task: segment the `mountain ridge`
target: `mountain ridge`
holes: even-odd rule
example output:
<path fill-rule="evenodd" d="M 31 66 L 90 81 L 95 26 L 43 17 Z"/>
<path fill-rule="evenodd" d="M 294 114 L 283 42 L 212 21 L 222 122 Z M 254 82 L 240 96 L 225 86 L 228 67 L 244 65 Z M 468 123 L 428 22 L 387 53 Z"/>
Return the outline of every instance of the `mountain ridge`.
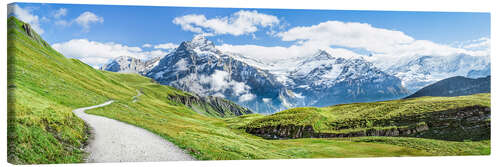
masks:
<path fill-rule="evenodd" d="M 427 86 L 419 90 L 413 94 L 405 98 L 410 98 L 426 96 L 441 96 L 445 97 L 458 96 L 470 95 L 480 93 L 491 93 L 491 77 L 489 76 L 475 79 L 471 78 L 467 78 L 462 76 L 454 76 L 456 77 L 447 78 Z"/>
<path fill-rule="evenodd" d="M 440 80 L 455 76 L 474 77 L 485 77 L 490 74 L 490 62 L 489 57 L 473 56 L 466 54 L 457 54 L 455 55 L 443 56 L 421 55 L 417 55 L 406 59 L 402 59 L 393 64 L 388 67 L 383 68 L 383 70 L 390 74 L 394 75 L 401 79 L 408 90 L 413 93 L 422 88 L 428 85 L 436 82 Z"/>
<path fill-rule="evenodd" d="M 254 63 L 247 63 L 247 60 L 258 62 L 236 54 L 225 53 L 217 49 L 213 43 L 202 36 L 196 36 L 190 41 L 184 41 L 173 51 L 161 59 L 157 66 L 142 74 L 151 78 L 162 84 L 168 85 L 204 96 L 215 96 L 222 97 L 261 113 L 271 113 L 293 107 L 308 106 L 323 106 L 344 103 L 392 99 L 403 97 L 409 93 L 401 84 L 399 79 L 380 70 L 371 63 L 362 59 L 347 59 L 332 56 L 324 50 L 320 50 L 308 59 L 297 59 L 297 66 L 281 75 L 270 69 L 262 68 Z M 310 63 L 309 71 L 301 70 Z M 338 91 L 343 89 L 348 91 Z"/>

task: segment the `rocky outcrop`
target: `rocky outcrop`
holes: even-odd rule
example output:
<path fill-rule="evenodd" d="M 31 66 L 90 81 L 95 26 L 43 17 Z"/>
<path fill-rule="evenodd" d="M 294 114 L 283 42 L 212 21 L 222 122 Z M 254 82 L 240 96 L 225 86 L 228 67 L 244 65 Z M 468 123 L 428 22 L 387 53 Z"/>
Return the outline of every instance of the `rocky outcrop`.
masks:
<path fill-rule="evenodd" d="M 245 132 L 260 136 L 267 139 L 284 139 L 307 138 L 329 138 L 350 137 L 373 136 L 407 136 L 428 130 L 430 128 L 425 124 L 417 124 L 417 125 L 406 127 L 399 127 L 383 128 L 379 129 L 375 128 L 370 128 L 358 131 L 354 131 L 342 133 L 343 132 L 335 133 L 327 133 L 315 132 L 311 125 L 302 126 L 288 125 L 272 127 L 256 128 L 247 128 Z"/>
<path fill-rule="evenodd" d="M 23 26 L 22 26 L 25 31 L 29 37 L 33 37 L 32 31 L 30 25 L 28 24 L 23 24 Z"/>
<path fill-rule="evenodd" d="M 197 112 L 204 114 L 214 115 L 218 117 L 225 117 L 238 116 L 248 114 L 252 114 L 252 111 L 228 100 L 222 98 L 210 96 L 206 96 L 202 97 L 194 95 L 170 95 L 168 98 L 172 101 L 183 104 Z M 211 112 L 215 110 L 215 113 Z"/>
<path fill-rule="evenodd" d="M 50 47 L 50 45 L 41 38 L 29 24 L 25 23 L 23 23 L 22 26 L 23 29 L 26 34 L 35 41 L 44 46 L 45 47 Z"/>
<path fill-rule="evenodd" d="M 471 106 L 447 110 L 416 115 L 412 116 L 400 117 L 384 120 L 375 120 L 371 123 L 373 127 L 361 127 L 360 130 L 350 130 L 347 126 L 340 123 L 336 123 L 334 129 L 336 133 L 328 133 L 318 132 L 310 125 L 281 125 L 268 127 L 252 128 L 246 128 L 246 132 L 268 139 L 284 139 L 307 138 L 327 138 L 350 137 L 373 136 L 395 136 L 418 137 L 457 141 L 490 139 L 490 108 L 482 106 Z M 363 123 L 357 122 L 362 125 Z"/>

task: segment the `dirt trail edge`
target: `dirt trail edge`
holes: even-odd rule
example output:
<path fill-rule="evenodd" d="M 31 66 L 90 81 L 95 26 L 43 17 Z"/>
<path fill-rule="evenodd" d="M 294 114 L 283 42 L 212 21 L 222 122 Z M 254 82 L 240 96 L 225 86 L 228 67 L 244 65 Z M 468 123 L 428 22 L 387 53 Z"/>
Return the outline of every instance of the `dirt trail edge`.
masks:
<path fill-rule="evenodd" d="M 144 129 L 115 120 L 99 116 L 87 114 L 83 111 L 105 106 L 115 102 L 111 100 L 99 105 L 75 109 L 73 112 L 90 126 L 91 130 L 91 135 L 88 146 L 84 149 L 90 154 L 85 161 L 90 162 L 132 162 L 155 161 L 171 161 L 196 160 L 172 143 Z"/>

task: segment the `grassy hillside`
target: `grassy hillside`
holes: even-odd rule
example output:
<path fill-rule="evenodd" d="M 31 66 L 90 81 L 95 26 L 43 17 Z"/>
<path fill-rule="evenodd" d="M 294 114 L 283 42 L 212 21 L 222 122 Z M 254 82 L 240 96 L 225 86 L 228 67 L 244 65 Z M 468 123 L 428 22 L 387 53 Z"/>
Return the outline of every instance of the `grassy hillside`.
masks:
<path fill-rule="evenodd" d="M 216 117 L 225 115 L 206 110 L 192 111 L 182 104 L 171 101 L 166 98 L 171 96 L 180 97 L 189 97 L 194 96 L 171 87 L 155 84 L 148 78 L 131 74 L 120 74 L 96 70 L 76 59 L 69 59 L 57 52 L 26 24 L 11 16 L 8 20 L 8 142 L 9 163 L 57 163 L 80 162 L 84 155 L 81 150 L 87 138 L 87 128 L 82 120 L 77 117 L 72 113 L 73 109 L 81 107 L 95 105 L 111 99 L 116 100 L 118 105 L 123 101 L 131 101 L 133 96 L 137 95 L 137 90 L 143 91 L 144 95 L 138 96 L 138 103 L 132 104 L 137 108 L 141 108 L 141 99 L 161 92 L 161 97 L 152 102 L 167 106 L 160 109 L 172 109 L 186 114 L 197 115 L 202 114 Z"/>
<path fill-rule="evenodd" d="M 437 138 L 447 140 L 452 140 L 469 139 L 476 140 L 489 139 L 489 131 L 490 93 L 465 96 L 453 97 L 428 97 L 367 103 L 357 103 L 331 106 L 322 108 L 310 107 L 294 108 L 256 119 L 240 127 L 252 132 L 264 128 L 275 128 L 273 130 L 286 127 L 306 127 L 298 130 L 307 131 L 309 126 L 314 133 L 329 134 L 350 134 L 354 136 L 359 132 L 364 133 L 377 130 L 390 130 L 387 133 L 391 132 L 396 129 L 418 130 L 419 126 L 423 132 L 430 127 L 429 131 L 438 130 L 432 127 L 439 127 L 439 134 L 422 133 L 417 137 Z M 478 128 L 471 130 L 462 131 L 459 126 L 467 127 L 484 126 L 484 129 Z M 292 133 L 302 133 L 293 131 Z"/>
<path fill-rule="evenodd" d="M 221 119 L 219 114 L 198 108 L 188 106 L 171 97 L 181 97 L 190 98 L 194 95 L 170 87 L 156 84 L 149 79 L 138 75 L 113 73 L 97 70 L 75 59 L 68 59 L 54 50 L 33 31 L 15 17 L 9 17 L 8 22 L 8 138 L 8 162 L 18 164 L 63 163 L 81 162 L 86 153 L 80 151 L 88 137 L 86 124 L 71 112 L 75 108 L 99 104 L 111 99 L 116 102 L 108 106 L 86 111 L 92 114 L 100 115 L 132 124 L 146 129 L 174 143 L 187 151 L 197 159 L 206 160 L 239 159 L 267 159 L 345 157 L 415 156 L 446 155 L 466 155 L 489 154 L 482 150 L 489 150 L 489 142 L 461 142 L 455 143 L 426 139 L 418 139 L 403 141 L 413 143 L 423 143 L 429 147 L 423 148 L 406 146 L 402 141 L 389 138 L 382 140 L 369 140 L 363 137 L 359 140 L 325 139 L 267 140 L 247 133 L 242 128 L 255 121 L 269 117 L 261 115 L 253 114 Z M 437 153 L 428 150 L 442 150 L 451 145 L 459 149 Z M 472 148 L 460 148 L 464 143 L 476 146 Z M 135 98 L 138 90 L 143 94 Z M 311 108 L 311 113 L 321 112 Z M 304 120 L 318 119 L 313 116 Z M 307 121 L 298 121 L 302 124 Z M 193 106 L 204 106 L 196 104 Z"/>

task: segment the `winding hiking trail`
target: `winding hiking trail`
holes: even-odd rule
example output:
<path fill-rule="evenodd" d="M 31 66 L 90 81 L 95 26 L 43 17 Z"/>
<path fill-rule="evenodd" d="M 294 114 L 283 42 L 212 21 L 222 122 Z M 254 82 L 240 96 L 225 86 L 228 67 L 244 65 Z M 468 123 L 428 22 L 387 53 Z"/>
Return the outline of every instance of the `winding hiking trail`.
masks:
<path fill-rule="evenodd" d="M 87 123 L 91 128 L 91 138 L 89 138 L 89 144 L 86 148 L 86 151 L 91 154 L 86 159 L 87 162 L 130 162 L 153 161 L 169 161 L 196 160 L 175 145 L 160 137 L 144 129 L 115 120 L 99 116 L 87 114 L 83 111 L 105 106 L 115 102 L 111 100 L 99 105 L 75 109 L 73 112 Z"/>

